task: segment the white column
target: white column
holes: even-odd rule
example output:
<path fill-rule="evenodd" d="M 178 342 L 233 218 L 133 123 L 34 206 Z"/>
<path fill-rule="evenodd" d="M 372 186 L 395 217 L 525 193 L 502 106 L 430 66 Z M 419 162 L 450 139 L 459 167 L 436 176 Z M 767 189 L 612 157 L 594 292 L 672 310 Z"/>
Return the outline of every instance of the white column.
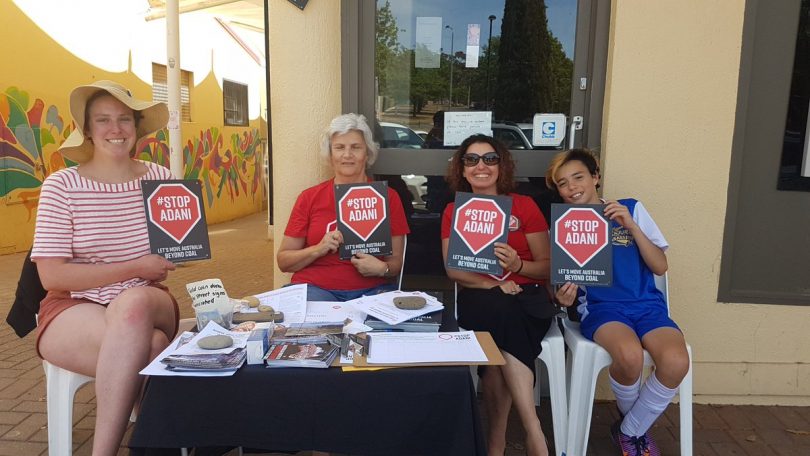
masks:
<path fill-rule="evenodd" d="M 169 117 L 168 130 L 169 134 L 170 168 L 176 178 L 183 178 L 183 166 L 181 122 L 180 81 L 180 58 L 179 43 L 180 39 L 179 18 L 179 0 L 166 0 L 167 79 Z"/>

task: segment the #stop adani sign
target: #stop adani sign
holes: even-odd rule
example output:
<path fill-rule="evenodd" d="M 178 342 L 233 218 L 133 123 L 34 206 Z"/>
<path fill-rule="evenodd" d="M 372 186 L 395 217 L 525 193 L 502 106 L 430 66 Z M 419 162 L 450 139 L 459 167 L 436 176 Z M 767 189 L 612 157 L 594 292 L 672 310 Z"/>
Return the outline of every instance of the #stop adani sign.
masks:
<path fill-rule="evenodd" d="M 611 223 L 603 214 L 605 205 L 581 205 L 553 204 L 551 214 L 552 221 L 551 228 L 551 283 L 556 284 L 570 282 L 588 286 L 610 286 L 612 282 L 612 254 L 610 230 Z"/>
<path fill-rule="evenodd" d="M 341 246 L 339 254 L 341 259 L 348 259 L 360 252 L 376 256 L 390 255 L 392 251 L 392 240 L 390 224 L 387 212 L 387 183 L 382 181 L 357 184 L 335 184 L 335 192 L 337 223 L 337 229 L 342 233 L 344 242 Z"/>
<path fill-rule="evenodd" d="M 163 256 L 173 262 L 180 262 L 210 258 L 210 247 L 204 209 L 202 203 L 202 194 L 200 182 L 196 180 L 167 180 L 163 181 L 147 180 L 142 183 L 151 253 Z"/>
<path fill-rule="evenodd" d="M 447 267 L 499 276 L 504 272 L 494 252 L 494 242 L 507 242 L 512 202 L 511 198 L 504 196 L 477 195 L 472 193 L 457 192 L 454 204 L 448 248 Z"/>

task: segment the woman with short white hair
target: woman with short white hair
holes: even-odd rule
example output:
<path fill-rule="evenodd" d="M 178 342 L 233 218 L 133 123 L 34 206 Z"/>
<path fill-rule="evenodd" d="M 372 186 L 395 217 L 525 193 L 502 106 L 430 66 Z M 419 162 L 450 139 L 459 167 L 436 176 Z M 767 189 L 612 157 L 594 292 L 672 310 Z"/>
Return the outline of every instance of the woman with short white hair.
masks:
<path fill-rule="evenodd" d="M 372 132 L 364 116 L 351 113 L 337 116 L 323 133 L 321 144 L 321 156 L 332 168 L 335 177 L 302 191 L 293 208 L 277 256 L 277 263 L 282 272 L 293 272 L 291 283 L 296 284 L 307 283 L 307 300 L 312 301 L 346 301 L 362 296 L 393 290 L 396 286 L 391 279 L 398 276 L 403 264 L 404 237 L 409 231 L 401 200 L 396 192 L 388 188 L 387 204 L 392 236 L 392 255 L 380 257 L 359 253 L 349 260 L 340 260 L 338 249 L 343 240 L 343 234 L 336 229 L 336 216 L 334 186 L 338 184 L 349 184 L 370 182 L 367 169 L 377 158 L 378 146 L 373 140 Z"/>

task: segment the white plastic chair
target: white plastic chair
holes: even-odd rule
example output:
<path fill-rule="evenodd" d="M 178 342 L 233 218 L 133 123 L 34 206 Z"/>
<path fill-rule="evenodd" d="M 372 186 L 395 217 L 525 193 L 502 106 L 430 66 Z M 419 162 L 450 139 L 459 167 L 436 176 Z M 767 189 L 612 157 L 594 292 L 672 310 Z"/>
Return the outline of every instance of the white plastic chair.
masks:
<path fill-rule="evenodd" d="M 549 379 L 549 386 L 554 436 L 555 452 L 557 456 L 565 456 L 568 430 L 568 410 L 566 386 L 566 366 L 564 340 L 558 324 L 558 319 L 554 317 L 548 330 L 541 343 L 541 352 L 535 362 L 541 362 L 545 364 Z M 541 396 L 540 385 L 536 381 L 534 390 L 535 404 L 540 406 Z M 457 300 L 458 284 L 454 282 L 454 310 L 456 318 L 458 318 L 458 305 Z M 478 385 L 477 366 L 471 366 L 472 376 L 476 391 Z"/>
<path fill-rule="evenodd" d="M 76 392 L 84 385 L 95 381 L 94 377 L 90 377 L 67 370 L 42 360 L 46 381 L 46 398 L 49 456 L 72 456 L 73 404 Z M 130 421 L 135 422 L 137 417 L 134 409 L 130 417 Z"/>
<path fill-rule="evenodd" d="M 565 318 L 563 322 L 564 328 L 564 340 L 571 352 L 569 373 L 570 377 L 569 392 L 567 450 L 568 456 L 584 456 L 587 449 L 596 384 L 599 372 L 611 364 L 612 360 L 607 351 L 597 344 L 586 339 L 580 332 L 579 324 Z M 680 386 L 680 438 L 681 456 L 691 456 L 693 447 L 692 406 L 692 348 L 687 344 L 687 349 L 689 356 L 689 370 Z M 669 309 L 668 281 L 667 276 L 655 276 L 656 286 L 663 294 Z M 644 350 L 644 366 L 648 367 L 654 364 L 649 353 Z"/>
<path fill-rule="evenodd" d="M 43 367 L 45 372 L 46 380 L 47 417 L 48 431 L 48 444 L 49 456 L 72 456 L 73 404 L 76 392 L 81 386 L 94 381 L 93 377 L 86 376 L 61 368 L 43 360 Z"/>
<path fill-rule="evenodd" d="M 407 251 L 407 235 L 404 235 L 403 238 L 404 245 L 403 246 L 403 253 L 401 266 L 398 279 L 398 290 L 402 290 L 403 277 L 404 273 L 405 265 L 405 259 Z"/>
<path fill-rule="evenodd" d="M 73 404 L 76 392 L 85 384 L 96 381 L 93 377 L 82 375 L 59 367 L 44 360 L 42 362 L 46 380 L 46 398 L 49 456 L 72 456 Z M 196 323 L 196 319 L 181 319 L 178 334 L 189 328 L 193 327 Z M 135 408 L 130 415 L 130 421 L 134 423 L 137 417 Z M 187 455 L 186 449 L 181 449 L 181 455 Z M 239 455 L 241 456 L 242 451 L 240 446 Z"/>
<path fill-rule="evenodd" d="M 565 456 L 568 430 L 568 409 L 566 385 L 566 365 L 564 339 L 559 327 L 558 318 L 554 317 L 548 330 L 541 343 L 541 352 L 535 362 L 544 362 L 548 373 L 550 397 L 554 436 L 555 452 L 557 456 Z M 534 391 L 536 405 L 540 405 L 541 397 L 539 385 L 536 383 Z"/>

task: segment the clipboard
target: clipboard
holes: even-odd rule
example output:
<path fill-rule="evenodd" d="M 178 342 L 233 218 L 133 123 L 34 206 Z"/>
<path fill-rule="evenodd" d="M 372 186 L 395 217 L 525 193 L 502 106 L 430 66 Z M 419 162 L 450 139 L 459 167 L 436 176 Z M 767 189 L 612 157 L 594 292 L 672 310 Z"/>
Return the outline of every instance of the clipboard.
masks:
<path fill-rule="evenodd" d="M 487 358 L 487 362 L 436 362 L 414 363 L 378 363 L 368 364 L 365 354 L 359 356 L 355 355 L 353 361 L 353 367 L 410 367 L 433 366 L 460 366 L 483 365 L 505 365 L 505 360 L 500 351 L 489 333 L 476 331 L 474 333 L 479 344 L 483 350 Z"/>

